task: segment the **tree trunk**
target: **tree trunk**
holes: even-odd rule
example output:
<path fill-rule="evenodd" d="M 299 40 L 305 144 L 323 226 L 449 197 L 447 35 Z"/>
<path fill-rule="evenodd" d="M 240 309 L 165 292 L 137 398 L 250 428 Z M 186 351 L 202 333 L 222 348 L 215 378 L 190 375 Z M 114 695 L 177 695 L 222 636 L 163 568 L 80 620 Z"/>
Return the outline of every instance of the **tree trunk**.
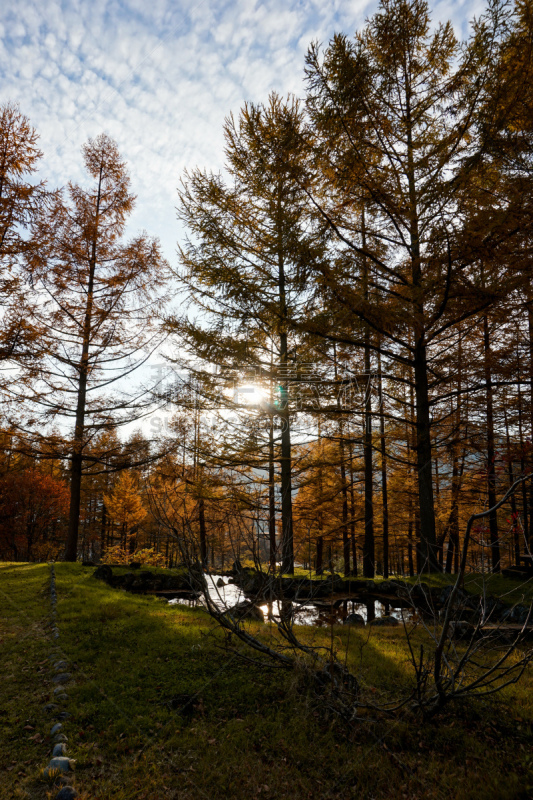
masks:
<path fill-rule="evenodd" d="M 208 565 L 208 554 L 207 541 L 205 517 L 204 497 L 200 495 L 198 503 L 198 514 L 200 538 L 200 555 L 202 567 L 206 569 Z"/>
<path fill-rule="evenodd" d="M 280 370 L 281 374 L 280 389 L 281 447 L 281 496 L 282 548 L 282 573 L 294 574 L 294 559 L 292 505 L 292 474 L 290 420 L 289 413 L 287 314 L 285 283 L 282 201 L 281 195 L 282 191 L 281 183 L 278 190 L 278 253 L 278 279 L 280 322 Z"/>
<path fill-rule="evenodd" d="M 427 379 L 427 371 L 426 348 L 423 339 L 418 339 L 415 344 L 414 353 L 414 370 L 416 405 L 416 442 L 420 529 L 420 551 L 422 571 L 439 571 L 438 559 L 436 551 L 436 532 L 432 472 L 432 448 L 430 434 L 431 428 L 428 384 Z"/>
<path fill-rule="evenodd" d="M 342 419 L 340 418 L 341 410 L 340 391 L 337 395 L 336 403 L 339 414 L 339 421 L 338 425 L 339 435 L 339 454 L 341 483 L 342 505 L 342 531 L 343 571 L 345 576 L 350 575 L 350 545 L 348 533 L 348 495 L 346 477 L 346 471 L 344 445 L 344 432 Z M 334 373 L 335 381 L 337 385 L 338 379 L 337 359 L 336 346 L 334 343 Z"/>
<path fill-rule="evenodd" d="M 352 553 L 352 563 L 351 574 L 356 577 L 358 573 L 356 541 L 356 520 L 355 509 L 354 486 L 353 457 L 353 448 L 351 440 L 349 443 L 350 475 L 350 534 Z"/>
<path fill-rule="evenodd" d="M 516 504 L 516 498 L 514 494 L 510 497 L 511 506 L 513 533 L 514 561 L 516 566 L 520 566 L 520 542 L 518 530 L 518 516 Z M 503 406 L 504 416 L 504 420 L 506 435 L 509 487 L 514 483 L 514 476 L 509 428 L 508 419 L 505 400 Z"/>
<path fill-rule="evenodd" d="M 78 391 L 70 475 L 70 502 L 68 527 L 65 557 L 67 561 L 76 561 L 77 555 L 81 492 L 81 487 L 87 392 L 87 386 L 89 367 L 89 351 L 92 322 L 94 282 L 96 267 L 96 248 L 97 244 L 100 209 L 102 178 L 102 166 L 100 171 L 95 212 L 94 229 L 91 245 L 87 291 L 87 296 L 82 337 L 82 351 L 79 366 Z"/>
<path fill-rule="evenodd" d="M 382 515 L 383 537 L 383 577 L 388 580 L 389 574 L 389 529 L 388 506 L 387 477 L 387 464 L 385 434 L 385 423 L 382 384 L 381 355 L 378 352 L 378 379 L 379 401 L 380 425 L 381 472 L 382 494 Z"/>
<path fill-rule="evenodd" d="M 496 504 L 495 443 L 493 413 L 493 396 L 491 362 L 491 348 L 488 318 L 485 313 L 483 321 L 484 361 L 486 392 L 486 415 L 487 437 L 487 487 L 489 508 L 493 508 Z M 493 572 L 500 572 L 500 554 L 497 512 L 493 511 L 489 516 L 489 524 L 492 568 Z"/>
<path fill-rule="evenodd" d="M 521 380 L 521 374 L 519 369 L 518 374 L 518 420 L 520 451 L 520 465 L 521 475 L 525 475 L 526 464 L 525 461 L 525 446 L 523 432 L 523 421 L 522 398 L 520 378 Z M 529 530 L 529 520 L 528 509 L 527 488 L 525 480 L 522 484 L 522 514 L 524 537 L 526 548 L 530 549 Z M 520 357 L 517 351 L 517 364 L 520 365 Z"/>
<path fill-rule="evenodd" d="M 416 441 L 418 488 L 418 503 L 420 526 L 420 554 L 423 571 L 439 571 L 436 549 L 436 530 L 433 492 L 431 430 L 426 344 L 425 337 L 425 318 L 422 288 L 422 265 L 420 249 L 419 217 L 412 134 L 411 103 L 411 87 L 407 75 L 405 105 L 407 139 L 407 176 L 409 199 L 409 215 L 414 345 L 412 352 L 416 400 Z"/>
<path fill-rule="evenodd" d="M 281 509 L 282 531 L 282 572 L 288 574 L 294 574 L 293 526 L 292 517 L 292 473 L 290 428 L 288 408 L 288 390 L 282 390 L 282 403 L 285 403 L 285 409 L 281 416 L 282 429 L 281 434 Z M 286 355 L 286 344 L 285 346 L 285 357 Z"/>
<path fill-rule="evenodd" d="M 317 538 L 316 553 L 316 561 L 315 570 L 318 575 L 323 574 L 323 554 L 324 540 L 322 535 Z"/>
<path fill-rule="evenodd" d="M 271 415 L 269 429 L 269 519 L 269 561 L 272 572 L 276 571 L 276 522 L 275 499 L 275 473 L 274 450 L 274 425 L 273 418 Z"/>
<path fill-rule="evenodd" d="M 363 548 L 363 576 L 373 578 L 375 574 L 375 549 L 373 515 L 373 462 L 372 439 L 372 413 L 370 343 L 370 333 L 368 324 L 365 324 L 364 333 L 364 368 L 366 384 L 364 411 L 364 431 L 363 435 L 364 449 L 364 483 L 365 503 L 364 512 L 365 524 Z M 363 283 L 364 297 L 368 300 L 368 267 L 366 258 L 363 258 Z M 366 236 L 365 217 L 363 209 L 362 222 L 363 250 L 366 250 Z"/>
<path fill-rule="evenodd" d="M 528 320 L 529 348 L 529 369 L 530 391 L 530 439 L 533 443 L 533 292 L 531 288 L 531 284 L 529 281 L 529 286 L 527 306 Z M 529 544 L 530 552 L 533 552 L 533 481 L 530 482 L 529 499 L 529 507 L 528 522 L 527 526 L 531 537 Z"/>
<path fill-rule="evenodd" d="M 316 566 L 316 570 L 317 574 L 322 574 L 324 569 L 323 562 L 323 556 L 324 538 L 323 534 L 324 524 L 322 504 L 323 502 L 323 472 L 322 474 L 323 464 L 322 459 L 323 455 L 322 446 L 321 428 L 320 417 L 318 420 L 318 442 L 319 458 L 318 487 L 319 493 L 318 502 L 319 506 L 318 517 L 318 527 L 319 533 L 317 541 Z"/>

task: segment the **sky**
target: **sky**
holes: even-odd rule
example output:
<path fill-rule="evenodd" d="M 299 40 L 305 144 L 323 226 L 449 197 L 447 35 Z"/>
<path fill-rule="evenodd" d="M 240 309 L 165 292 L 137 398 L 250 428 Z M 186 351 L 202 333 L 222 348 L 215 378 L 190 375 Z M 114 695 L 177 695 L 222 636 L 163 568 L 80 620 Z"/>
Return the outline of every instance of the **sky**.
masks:
<path fill-rule="evenodd" d="M 177 265 L 176 242 L 185 235 L 176 220 L 177 189 L 185 168 L 224 169 L 223 122 L 230 112 L 237 114 L 244 101 L 263 102 L 272 90 L 303 96 L 304 56 L 312 39 L 326 43 L 334 32 L 355 33 L 378 4 L 362 0 L 130 0 L 20 0 L 0 6 L 0 102 L 15 101 L 40 134 L 40 148 L 45 153 L 38 176 L 47 180 L 50 188 L 84 180 L 81 145 L 104 130 L 117 141 L 120 153 L 129 166 L 137 202 L 129 227 L 131 234 L 143 229 L 160 239 L 163 252 L 172 264 Z M 444 2 L 433 3 L 434 21 L 452 19 L 459 38 L 467 36 L 469 20 L 484 7 L 480 0 Z"/>

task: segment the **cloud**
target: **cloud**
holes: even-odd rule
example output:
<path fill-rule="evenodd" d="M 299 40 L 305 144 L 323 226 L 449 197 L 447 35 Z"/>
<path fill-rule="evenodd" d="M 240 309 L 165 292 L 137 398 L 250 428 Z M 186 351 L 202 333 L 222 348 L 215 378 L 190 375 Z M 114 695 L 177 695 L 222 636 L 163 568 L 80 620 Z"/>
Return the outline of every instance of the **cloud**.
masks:
<path fill-rule="evenodd" d="M 4 34 L 0 48 L 0 69 L 4 99 L 16 100 L 40 133 L 44 157 L 41 172 L 52 186 L 84 180 L 80 146 L 90 137 L 104 130 L 114 137 L 131 170 L 133 187 L 139 198 L 129 229 L 144 228 L 160 238 L 167 257 L 175 262 L 175 242 L 182 233 L 175 218 L 176 189 L 185 168 L 199 166 L 216 170 L 223 168 L 223 119 L 232 111 L 236 114 L 244 101 L 263 102 L 270 91 L 303 93 L 303 60 L 306 48 L 313 38 L 326 42 L 335 30 L 352 34 L 376 6 L 360 0 L 179 0 L 92 0 L 91 4 L 78 0 L 21 0 L 0 10 L 0 28 Z M 444 18 L 453 10 L 457 32 L 464 36 L 467 19 L 482 9 L 477 0 L 470 0 L 462 5 L 439 3 L 436 18 Z"/>

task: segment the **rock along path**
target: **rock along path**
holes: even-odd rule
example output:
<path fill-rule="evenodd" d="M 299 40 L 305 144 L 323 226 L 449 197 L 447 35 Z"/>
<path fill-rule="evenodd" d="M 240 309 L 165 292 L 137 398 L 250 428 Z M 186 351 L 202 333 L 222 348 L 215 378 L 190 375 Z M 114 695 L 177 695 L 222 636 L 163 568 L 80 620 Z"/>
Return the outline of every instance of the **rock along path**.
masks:
<path fill-rule="evenodd" d="M 66 784 L 58 792 L 55 796 L 55 800 L 72 800 L 78 796 L 77 790 L 68 783 L 71 776 L 74 763 L 67 755 L 68 737 L 64 729 L 70 716 L 66 708 L 68 701 L 67 685 L 72 679 L 68 663 L 57 646 L 57 641 L 60 636 L 57 617 L 57 595 L 54 565 L 52 561 L 51 566 L 50 590 L 51 600 L 51 634 L 53 646 L 49 658 L 53 672 L 52 682 L 55 686 L 53 692 L 53 702 L 49 702 L 45 705 L 45 709 L 51 716 L 54 721 L 50 731 L 53 747 L 50 760 L 44 771 L 44 776 L 48 777 L 55 770 Z"/>

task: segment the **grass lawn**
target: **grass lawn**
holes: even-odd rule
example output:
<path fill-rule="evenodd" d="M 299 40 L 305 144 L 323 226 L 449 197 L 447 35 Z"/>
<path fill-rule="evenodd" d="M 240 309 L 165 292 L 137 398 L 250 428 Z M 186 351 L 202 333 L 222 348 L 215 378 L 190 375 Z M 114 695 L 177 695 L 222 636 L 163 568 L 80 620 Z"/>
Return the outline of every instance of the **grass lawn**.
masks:
<path fill-rule="evenodd" d="M 348 798 L 463 798 L 467 800 L 530 798 L 533 794 L 533 672 L 497 697 L 454 707 L 425 725 L 407 712 L 391 721 L 366 717 L 350 729 L 328 714 L 303 672 L 297 674 L 245 661 L 228 648 L 224 636 L 202 610 L 169 605 L 154 597 L 132 595 L 93 579 L 93 569 L 69 564 L 56 564 L 59 635 L 57 648 L 71 665 L 75 683 L 68 686 L 71 717 L 64 726 L 69 739 L 69 756 L 77 761 L 74 782 L 82 800 L 218 800 Z M 44 625 L 49 619 L 49 566 L 4 564 L 0 566 L 2 680 L 0 686 L 0 798 L 52 798 L 56 793 L 39 775 L 49 759 L 51 718 L 42 708 L 53 693 L 48 655 L 53 647 Z M 409 683 L 411 675 L 403 629 L 348 629 L 337 626 L 333 629 L 307 629 L 304 634 L 315 642 L 349 648 L 349 660 L 370 697 L 390 696 Z"/>

